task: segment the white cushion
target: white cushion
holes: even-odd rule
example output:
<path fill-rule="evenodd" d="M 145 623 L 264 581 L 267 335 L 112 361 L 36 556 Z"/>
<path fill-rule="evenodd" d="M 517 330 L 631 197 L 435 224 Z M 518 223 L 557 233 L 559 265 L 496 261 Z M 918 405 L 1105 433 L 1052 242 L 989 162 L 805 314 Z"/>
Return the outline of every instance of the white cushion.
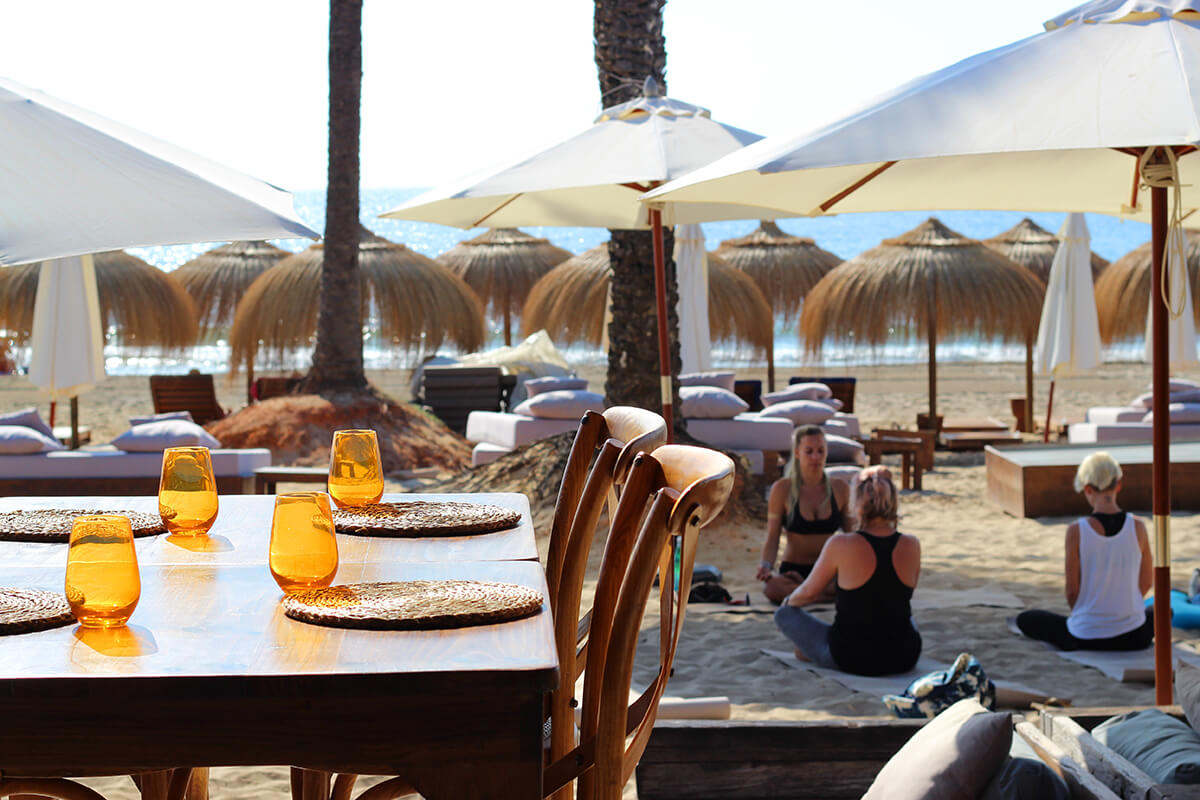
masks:
<path fill-rule="evenodd" d="M 1192 403 L 1179 403 L 1173 402 L 1168 405 L 1168 418 L 1172 426 L 1179 424 L 1193 424 L 1200 423 L 1200 404 Z M 1141 421 L 1147 423 L 1152 423 L 1154 418 L 1153 410 L 1145 414 Z"/>
<path fill-rule="evenodd" d="M 861 435 L 861 429 L 859 421 L 856 415 L 837 412 L 832 417 L 821 424 L 822 429 L 828 434 L 834 434 L 846 437 L 857 437 Z"/>
<path fill-rule="evenodd" d="M 686 386 L 714 386 L 732 392 L 735 387 L 736 374 L 732 371 L 708 371 L 704 372 L 681 374 L 679 378 L 681 387 Z"/>
<path fill-rule="evenodd" d="M 61 450 L 66 448 L 54 438 L 46 435 L 31 427 L 27 427 L 23 425 L 6 424 L 0 426 L 0 454 L 14 455 L 29 454 Z"/>
<path fill-rule="evenodd" d="M 1141 422 L 1146 413 L 1146 408 L 1137 406 L 1129 407 L 1093 407 L 1088 409 L 1086 413 L 1086 421 L 1095 423 L 1108 424 L 1122 422 Z"/>
<path fill-rule="evenodd" d="M 127 452 L 160 452 L 168 447 L 191 446 L 203 446 L 211 449 L 220 448 L 220 442 L 196 423 L 185 420 L 174 419 L 156 421 L 134 426 L 111 442 L 114 446 Z"/>
<path fill-rule="evenodd" d="M 815 382 L 792 384 L 780 390 L 762 395 L 762 403 L 766 406 L 797 400 L 812 400 L 832 398 L 832 392 L 827 385 Z"/>
<path fill-rule="evenodd" d="M 18 411 L 0 415 L 0 426 L 23 426 L 34 430 L 52 439 L 56 438 L 49 425 L 43 421 L 36 407 L 31 407 Z"/>
<path fill-rule="evenodd" d="M 687 432 L 696 439 L 711 446 L 727 450 L 758 450 L 791 451 L 793 426 L 789 420 L 781 418 L 765 418 L 753 413 L 745 413 L 730 419 L 686 419 Z"/>
<path fill-rule="evenodd" d="M 188 422 L 195 422 L 189 411 L 183 410 L 184 411 L 166 412 L 145 416 L 134 417 L 129 419 L 129 423 L 131 427 L 158 421 L 169 420 L 184 420 Z"/>
<path fill-rule="evenodd" d="M 704 385 L 680 386 L 680 413 L 683 418 L 727 419 L 749 410 L 749 405 L 743 400 L 731 391 L 714 386 Z"/>
<path fill-rule="evenodd" d="M 604 397 L 600 394 L 583 390 L 553 390 L 538 394 L 527 399 L 511 411 L 516 414 L 547 419 L 571 419 L 578 421 L 586 411 L 602 412 L 605 408 Z"/>
<path fill-rule="evenodd" d="M 825 422 L 833 416 L 835 412 L 833 408 L 826 404 L 816 400 L 791 400 L 766 407 L 758 414 L 761 418 L 780 417 L 788 419 L 795 425 L 819 425 Z"/>
<path fill-rule="evenodd" d="M 161 475 L 162 457 L 160 452 L 123 452 L 106 444 L 76 450 L 65 450 L 20 456 L 0 456 L 0 479 L 52 479 L 154 477 Z M 271 466 L 271 452 L 265 448 L 210 450 L 215 477 L 253 477 L 255 468 Z"/>
<path fill-rule="evenodd" d="M 861 443 L 839 435 L 826 433 L 827 461 L 833 463 L 863 464 L 865 460 L 865 448 Z"/>
<path fill-rule="evenodd" d="M 1153 424 L 1139 422 L 1131 423 L 1098 424 L 1094 423 L 1075 423 L 1068 427 L 1068 443 L 1111 443 L 1115 442 L 1148 443 L 1152 441 Z M 1171 424 L 1170 429 L 1171 440 L 1181 440 L 1200 439 L 1200 424 Z"/>
<path fill-rule="evenodd" d="M 587 390 L 588 382 L 585 378 L 561 376 L 547 376 L 527 380 L 523 382 L 528 398 L 549 391 L 566 390 Z"/>
<path fill-rule="evenodd" d="M 1200 389 L 1186 389 L 1178 391 L 1168 391 L 1168 403 L 1178 402 L 1191 403 L 1200 402 Z M 1152 408 L 1153 392 L 1147 392 L 1138 396 L 1130 405 L 1134 407 L 1141 407 L 1145 409 Z"/>
<path fill-rule="evenodd" d="M 487 464 L 492 462 L 504 455 L 512 451 L 512 448 L 505 447 L 485 442 L 481 442 L 476 444 L 472 451 L 471 467 L 475 467 Z"/>
<path fill-rule="evenodd" d="M 469 441 L 487 443 L 512 449 L 549 436 L 577 430 L 580 419 L 544 419 L 516 414 L 491 411 L 473 411 L 467 416 L 466 437 Z"/>

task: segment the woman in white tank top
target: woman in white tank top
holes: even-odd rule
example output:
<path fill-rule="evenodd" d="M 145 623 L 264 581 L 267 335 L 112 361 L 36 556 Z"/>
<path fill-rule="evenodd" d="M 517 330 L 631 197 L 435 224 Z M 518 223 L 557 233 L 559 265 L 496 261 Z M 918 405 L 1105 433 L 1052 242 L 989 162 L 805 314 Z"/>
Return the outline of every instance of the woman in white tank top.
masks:
<path fill-rule="evenodd" d="M 1144 598 L 1152 583 L 1152 563 L 1147 532 L 1142 521 L 1121 510 L 1116 501 L 1122 478 L 1121 468 L 1107 452 L 1097 452 L 1087 457 L 1080 466 L 1075 479 L 1075 490 L 1083 492 L 1093 513 L 1070 524 L 1065 537 L 1065 588 L 1070 614 L 1066 616 L 1043 610 L 1025 611 L 1017 617 L 1017 625 L 1026 636 L 1048 642 L 1061 649 L 1126 650 L 1143 649 L 1153 643 L 1152 613 L 1144 607 Z"/>

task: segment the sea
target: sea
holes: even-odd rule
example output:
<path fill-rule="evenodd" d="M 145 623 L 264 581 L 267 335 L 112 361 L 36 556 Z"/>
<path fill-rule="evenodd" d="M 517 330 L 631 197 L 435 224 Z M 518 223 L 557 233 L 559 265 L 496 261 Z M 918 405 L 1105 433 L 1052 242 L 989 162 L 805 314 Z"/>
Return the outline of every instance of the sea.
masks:
<path fill-rule="evenodd" d="M 1059 231 L 1066 214 L 981 211 L 934 211 L 849 214 L 831 217 L 776 220 L 780 228 L 795 235 L 810 237 L 821 247 L 847 260 L 891 237 L 901 235 L 933 215 L 962 235 L 981 240 L 1002 233 L 1026 216 L 1051 233 Z M 847 342 L 828 341 L 817 361 L 806 352 L 793 322 L 776 319 L 775 362 L 780 367 L 923 363 L 928 359 L 925 342 L 897 335 L 896 340 L 874 349 Z M 360 194 L 362 224 L 380 235 L 432 258 L 481 232 L 425 223 L 380 219 L 378 215 L 425 191 L 420 188 L 361 189 Z M 212 344 L 197 346 L 178 359 L 112 346 L 105 348 L 107 372 L 114 375 L 185 371 L 194 368 L 209 372 L 225 372 L 228 365 L 228 346 L 220 340 Z M 1090 213 L 1086 217 L 1093 251 L 1111 262 L 1150 239 L 1149 225 Z M 1011 362 L 1025 360 L 1025 346 L 967 336 L 938 342 L 938 361 Z M 597 228 L 531 227 L 522 229 L 576 254 L 607 241 L 608 230 Z M 130 249 L 132 253 L 167 272 L 221 242 Z M 377 345 L 368 333 L 363 345 L 366 368 L 409 367 L 430 353 L 399 353 Z M 295 206 L 300 217 L 314 230 L 324 230 L 324 190 L 294 192 Z M 702 226 L 710 251 L 723 241 L 750 233 L 758 225 L 757 219 L 706 223 Z M 1141 341 L 1118 343 L 1106 349 L 1105 361 L 1139 361 L 1144 358 Z M 733 345 L 717 343 L 712 354 L 715 366 L 732 367 L 753 363 Z M 575 347 L 563 349 L 570 363 L 604 363 L 606 355 L 597 348 Z M 273 242 L 284 250 L 301 251 L 312 242 L 292 238 Z M 489 319 L 490 347 L 503 345 L 500 325 Z M 310 354 L 299 351 L 285 367 L 303 368 Z"/>

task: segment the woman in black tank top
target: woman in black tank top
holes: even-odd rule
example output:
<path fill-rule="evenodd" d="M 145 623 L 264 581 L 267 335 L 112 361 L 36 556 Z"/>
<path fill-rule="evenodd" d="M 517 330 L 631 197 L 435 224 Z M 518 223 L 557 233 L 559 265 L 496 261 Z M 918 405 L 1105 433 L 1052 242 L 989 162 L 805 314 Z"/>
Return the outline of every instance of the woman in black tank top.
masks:
<path fill-rule="evenodd" d="M 793 643 L 798 658 L 856 674 L 881 675 L 901 673 L 913 668 L 920 655 L 922 641 L 911 619 L 911 597 L 919 576 L 920 546 L 916 538 L 896 531 L 898 496 L 886 467 L 871 467 L 854 480 L 850 504 L 860 525 L 856 532 L 837 534 L 828 541 L 808 578 L 785 601 L 775 614 L 776 624 Z M 822 588 L 831 578 L 836 580 L 836 615 L 832 626 L 799 608 L 818 599 Z"/>

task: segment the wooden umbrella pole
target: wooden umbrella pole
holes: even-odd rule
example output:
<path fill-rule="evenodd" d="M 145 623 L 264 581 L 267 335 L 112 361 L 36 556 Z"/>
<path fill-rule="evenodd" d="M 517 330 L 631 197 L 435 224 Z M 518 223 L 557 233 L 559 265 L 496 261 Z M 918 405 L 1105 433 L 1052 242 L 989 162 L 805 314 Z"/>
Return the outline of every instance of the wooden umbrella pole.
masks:
<path fill-rule="evenodd" d="M 1026 382 L 1026 399 L 1022 422 L 1022 427 L 1031 432 L 1034 431 L 1033 417 L 1034 399 L 1034 378 L 1033 359 L 1035 344 L 1032 335 L 1027 337 L 1026 348 L 1025 376 Z"/>
<path fill-rule="evenodd" d="M 929 424 L 932 429 L 938 430 L 937 417 L 937 390 L 936 371 L 937 363 L 936 354 L 937 332 L 937 290 L 936 275 L 931 282 L 931 299 L 928 323 L 928 362 Z"/>
<path fill-rule="evenodd" d="M 1055 380 L 1052 378 L 1050 383 L 1048 395 L 1048 401 L 1046 419 L 1043 442 L 1048 444 L 1052 415 L 1052 409 L 1055 385 Z"/>
<path fill-rule="evenodd" d="M 1168 311 L 1162 299 L 1162 292 L 1167 232 L 1167 187 L 1151 187 L 1152 257 L 1152 342 L 1153 346 L 1152 385 L 1153 434 L 1152 465 L 1154 536 L 1154 618 L 1155 690 L 1156 704 L 1164 705 L 1172 703 L 1172 641 L 1170 607 L 1170 506 L 1168 387 L 1169 354 L 1168 345 Z"/>
<path fill-rule="evenodd" d="M 653 230 L 653 253 L 659 351 L 660 361 L 660 386 L 663 418 L 666 424 L 668 444 L 673 440 L 672 388 L 669 339 L 668 335 L 664 249 L 661 211 L 657 209 L 650 209 L 650 219 Z"/>

